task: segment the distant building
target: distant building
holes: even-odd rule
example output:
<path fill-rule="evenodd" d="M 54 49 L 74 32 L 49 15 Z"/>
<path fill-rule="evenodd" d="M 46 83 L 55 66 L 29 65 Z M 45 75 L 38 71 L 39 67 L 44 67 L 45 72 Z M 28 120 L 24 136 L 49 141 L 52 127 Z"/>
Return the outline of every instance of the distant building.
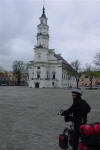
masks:
<path fill-rule="evenodd" d="M 8 74 L 5 72 L 0 72 L 0 85 L 8 85 Z"/>
<path fill-rule="evenodd" d="M 40 23 L 37 27 L 38 31 L 37 36 L 37 44 L 34 49 L 34 61 L 30 61 L 28 68 L 29 73 L 29 77 L 28 82 L 29 87 L 36 88 L 43 88 L 51 87 L 49 88 L 58 87 L 62 88 L 65 87 L 76 87 L 76 80 L 74 76 L 71 74 L 75 71 L 73 69 L 66 60 L 64 60 L 62 56 L 60 54 L 56 54 L 54 49 L 49 49 L 49 27 L 47 24 L 47 18 L 45 14 L 45 10 L 43 6 L 43 12 L 41 17 L 40 18 Z"/>
<path fill-rule="evenodd" d="M 12 73 L 14 72 L 10 72 L 6 71 L 4 72 L 0 72 L 0 85 L 17 85 L 17 81 L 16 76 Z M 23 73 L 22 78 L 21 76 L 21 81 L 20 85 L 27 85 L 28 76 L 27 73 Z"/>
<path fill-rule="evenodd" d="M 79 82 L 79 87 L 84 87 L 82 88 L 86 87 L 90 87 L 91 83 L 90 76 L 85 74 L 84 74 L 80 77 Z M 94 77 L 93 76 L 92 83 L 92 87 L 98 87 L 96 86 L 100 85 L 100 78 Z"/>

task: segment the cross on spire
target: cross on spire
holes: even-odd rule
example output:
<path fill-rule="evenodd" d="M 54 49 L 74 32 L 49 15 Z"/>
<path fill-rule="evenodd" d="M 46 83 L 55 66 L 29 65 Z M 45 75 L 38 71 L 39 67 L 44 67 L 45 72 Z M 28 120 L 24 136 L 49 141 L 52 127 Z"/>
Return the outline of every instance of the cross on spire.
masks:
<path fill-rule="evenodd" d="M 43 0 L 43 5 L 44 7 L 44 2 L 46 1 Z"/>

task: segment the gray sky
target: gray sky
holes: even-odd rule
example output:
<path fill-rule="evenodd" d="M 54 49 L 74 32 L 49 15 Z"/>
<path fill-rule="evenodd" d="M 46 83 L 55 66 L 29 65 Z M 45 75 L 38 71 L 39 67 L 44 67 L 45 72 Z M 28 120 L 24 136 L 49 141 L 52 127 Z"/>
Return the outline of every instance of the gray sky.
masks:
<path fill-rule="evenodd" d="M 91 64 L 97 52 L 100 51 L 100 0 L 45 0 L 45 12 L 48 19 L 48 23 L 50 30 L 49 29 L 50 39 L 49 48 L 54 48 L 56 53 L 60 53 L 69 63 L 77 59 L 84 65 L 87 63 Z M 33 59 L 34 54 L 33 52 L 33 48 L 36 43 L 37 26 L 39 23 L 39 18 L 42 14 L 43 0 L 0 0 L 0 56 L 0 65 L 6 69 L 11 70 L 12 66 L 12 62 L 15 60 L 22 60 L 27 62 Z"/>

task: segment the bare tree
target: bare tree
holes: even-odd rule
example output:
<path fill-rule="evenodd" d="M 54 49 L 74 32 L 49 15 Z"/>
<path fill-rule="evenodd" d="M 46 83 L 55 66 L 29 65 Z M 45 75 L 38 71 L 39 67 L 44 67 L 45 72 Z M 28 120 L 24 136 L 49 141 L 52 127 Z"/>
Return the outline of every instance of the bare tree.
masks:
<path fill-rule="evenodd" d="M 81 76 L 81 67 L 80 69 L 81 63 L 78 61 L 80 60 L 76 60 L 72 62 L 71 61 L 71 65 L 74 70 L 75 70 L 74 75 L 76 79 L 77 84 L 77 88 L 79 88 L 78 84 L 80 76 Z"/>
<path fill-rule="evenodd" d="M 17 81 L 17 85 L 20 85 L 22 76 L 24 69 L 24 62 L 22 61 L 14 61 L 13 64 L 13 72 L 16 77 Z"/>
<path fill-rule="evenodd" d="M 0 72 L 4 72 L 5 71 L 3 67 L 1 65 L 0 67 Z"/>
<path fill-rule="evenodd" d="M 100 70 L 100 52 L 98 52 L 94 58 L 94 63 L 99 70 Z"/>

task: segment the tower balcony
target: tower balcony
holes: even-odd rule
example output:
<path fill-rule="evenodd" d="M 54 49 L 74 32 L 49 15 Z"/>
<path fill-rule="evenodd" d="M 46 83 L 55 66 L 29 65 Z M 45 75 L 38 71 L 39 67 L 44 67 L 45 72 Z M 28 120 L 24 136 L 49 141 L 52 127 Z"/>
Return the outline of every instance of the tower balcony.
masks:
<path fill-rule="evenodd" d="M 37 37 L 40 36 L 45 36 L 49 38 L 49 34 L 39 33 L 37 33 Z"/>
<path fill-rule="evenodd" d="M 47 49 L 47 46 L 39 45 L 35 45 L 35 48 L 42 48 L 45 49 L 43 48 Z"/>
<path fill-rule="evenodd" d="M 35 48 L 45 48 L 41 45 L 35 45 Z"/>

